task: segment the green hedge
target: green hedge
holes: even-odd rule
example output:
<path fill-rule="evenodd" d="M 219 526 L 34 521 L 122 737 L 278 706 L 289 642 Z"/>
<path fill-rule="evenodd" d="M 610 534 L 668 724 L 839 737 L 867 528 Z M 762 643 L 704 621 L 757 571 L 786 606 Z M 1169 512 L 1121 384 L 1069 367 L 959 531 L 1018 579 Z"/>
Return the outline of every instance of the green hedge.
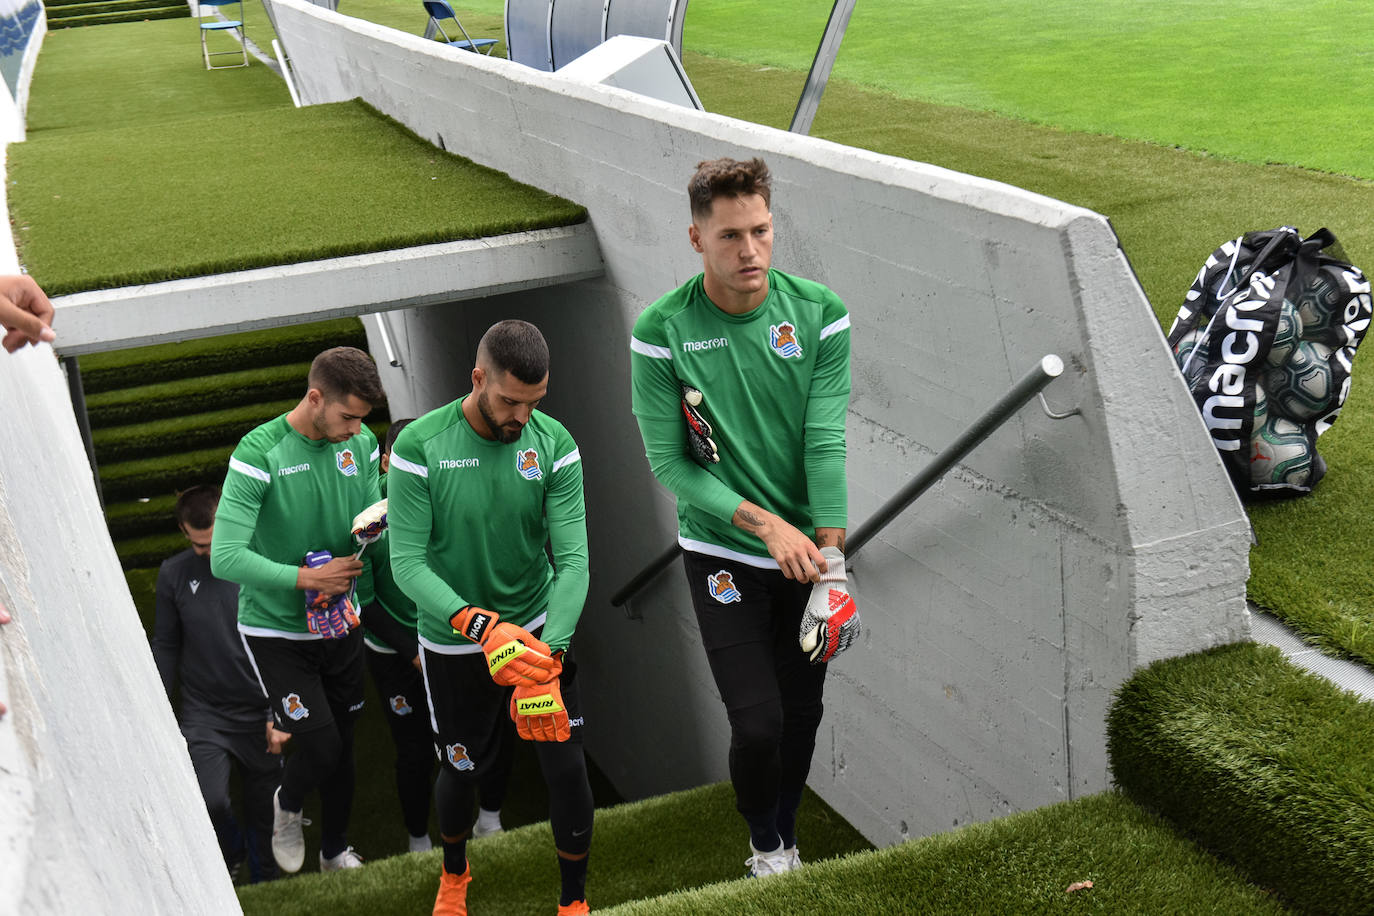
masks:
<path fill-rule="evenodd" d="M 367 349 L 366 336 L 359 318 L 346 318 L 321 322 L 115 351 L 79 357 L 84 392 L 88 395 L 109 390 L 247 369 L 310 361 L 323 350 L 335 346 L 350 346 Z"/>
<path fill-rule="evenodd" d="M 153 418 L 200 413 L 251 403 L 297 397 L 304 393 L 310 362 L 304 361 L 275 366 L 209 375 L 99 392 L 86 397 L 87 414 L 93 429 L 147 421 Z"/>
<path fill-rule="evenodd" d="M 178 530 L 174 514 L 176 495 L 169 493 L 149 498 L 141 502 L 136 500 L 106 503 L 105 518 L 112 539 L 117 542 L 150 534 L 165 533 Z"/>
<path fill-rule="evenodd" d="M 1374 707 L 1323 678 L 1296 669 L 1273 647 L 1244 643 L 1154 663 L 1121 686 L 1108 718 L 1109 753 L 1115 782 L 1138 803 L 1161 814 L 1212 852 L 1235 863 L 1253 882 L 1275 889 L 1294 909 L 1305 912 L 1374 913 Z"/>
<path fill-rule="evenodd" d="M 175 533 L 161 533 L 115 542 L 116 551 L 123 569 L 127 571 L 143 568 L 155 569 L 165 560 L 189 546 L 188 540 L 176 529 Z"/>
<path fill-rule="evenodd" d="M 227 443 L 236 444 L 242 436 L 263 423 L 292 409 L 301 400 L 298 396 L 290 399 L 257 403 L 210 412 L 165 418 L 142 423 L 93 430 L 92 437 L 98 463 L 103 469 L 107 464 Z"/>

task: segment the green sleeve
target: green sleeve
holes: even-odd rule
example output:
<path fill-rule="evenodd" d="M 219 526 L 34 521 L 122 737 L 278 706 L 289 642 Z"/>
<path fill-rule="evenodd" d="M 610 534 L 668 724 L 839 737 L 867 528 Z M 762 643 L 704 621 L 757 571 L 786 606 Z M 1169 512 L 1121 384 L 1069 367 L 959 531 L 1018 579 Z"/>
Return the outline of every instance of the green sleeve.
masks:
<path fill-rule="evenodd" d="M 571 461 L 565 456 L 563 466 L 553 473 L 545 498 L 545 510 L 555 574 L 549 595 L 546 620 L 542 638 L 553 650 L 567 649 L 584 606 L 589 586 L 589 567 L 582 464 L 579 456 Z M 569 439 L 567 457 L 579 454 Z"/>
<path fill-rule="evenodd" d="M 402 591 L 414 601 L 420 609 L 440 614 L 445 620 L 468 603 L 427 564 L 427 551 L 432 528 L 433 518 L 426 466 L 422 456 L 403 455 L 402 448 L 413 455 L 406 440 L 408 430 L 403 432 L 393 447 L 392 470 L 388 476 L 388 519 L 391 542 L 390 554 L 393 574 Z"/>
<path fill-rule="evenodd" d="M 651 357 L 634 350 L 631 355 L 632 383 L 632 403 L 645 448 L 645 453 L 654 476 L 681 501 L 694 506 L 724 521 L 730 521 L 744 499 L 688 456 L 685 421 L 681 412 L 681 389 L 669 359 Z"/>
<path fill-rule="evenodd" d="M 244 450 L 236 450 L 231 460 L 216 513 L 212 538 L 211 567 L 215 577 L 245 585 L 269 588 L 296 589 L 298 567 L 273 561 L 251 550 L 250 545 L 263 499 L 270 485 L 264 457 Z M 268 480 L 262 480 L 252 474 L 255 469 Z M 246 470 L 236 470 L 236 465 L 243 466 Z"/>
<path fill-rule="evenodd" d="M 847 315 L 842 315 L 835 323 L 843 322 L 844 326 L 822 338 L 816 364 L 813 371 L 806 411 L 804 441 L 804 463 L 813 527 L 847 528 L 846 421 L 850 392 L 850 337 Z"/>

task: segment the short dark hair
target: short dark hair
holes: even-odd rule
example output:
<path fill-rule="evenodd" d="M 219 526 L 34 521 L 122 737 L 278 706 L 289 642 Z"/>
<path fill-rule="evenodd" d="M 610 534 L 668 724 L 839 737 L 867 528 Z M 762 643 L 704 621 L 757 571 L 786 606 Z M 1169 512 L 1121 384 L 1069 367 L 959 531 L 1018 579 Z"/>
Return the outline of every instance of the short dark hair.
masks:
<path fill-rule="evenodd" d="M 178 493 L 175 506 L 175 515 L 179 524 L 195 529 L 205 529 L 213 526 L 217 507 L 220 497 L 220 487 L 212 485 L 196 485 Z"/>
<path fill-rule="evenodd" d="M 383 453 L 388 454 L 392 451 L 395 441 L 404 428 L 413 421 L 414 418 L 404 418 L 406 419 L 393 420 L 389 426 L 386 433 L 384 442 Z"/>
<path fill-rule="evenodd" d="M 516 318 L 499 322 L 488 329 L 479 342 L 477 354 L 478 365 L 486 364 L 493 372 L 509 373 L 525 384 L 534 385 L 544 380 L 549 373 L 549 350 L 545 339 L 540 331 L 531 323 Z"/>
<path fill-rule="evenodd" d="M 385 394 L 374 362 L 368 354 L 354 347 L 341 346 L 325 350 L 314 358 L 308 376 L 308 388 L 320 390 L 327 401 L 338 401 L 350 395 L 356 397 L 374 407 L 385 401 Z"/>
<path fill-rule="evenodd" d="M 718 197 L 736 197 L 757 194 L 762 196 L 766 206 L 771 206 L 771 174 L 761 158 L 756 157 L 748 161 L 742 161 L 726 158 L 699 162 L 688 186 L 688 191 L 693 221 L 704 219 L 710 216 L 714 200 Z"/>

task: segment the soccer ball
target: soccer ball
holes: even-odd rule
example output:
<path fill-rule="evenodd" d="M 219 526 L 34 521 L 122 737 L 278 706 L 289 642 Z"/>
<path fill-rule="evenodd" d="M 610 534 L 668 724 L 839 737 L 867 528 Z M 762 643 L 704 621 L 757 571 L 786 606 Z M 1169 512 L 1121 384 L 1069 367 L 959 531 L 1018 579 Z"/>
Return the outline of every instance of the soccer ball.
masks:
<path fill-rule="evenodd" d="M 1306 487 L 1311 476 L 1315 451 L 1301 425 L 1272 413 L 1262 425 L 1258 425 L 1251 439 L 1249 468 L 1252 485 L 1259 487 L 1287 486 Z"/>
<path fill-rule="evenodd" d="M 1339 394 L 1330 360 L 1331 350 L 1323 345 L 1304 340 L 1297 343 L 1288 361 L 1282 365 L 1268 368 L 1263 375 L 1263 383 L 1271 402 L 1270 409 L 1293 420 L 1310 421 L 1325 415 L 1336 405 Z"/>
<path fill-rule="evenodd" d="M 1288 361 L 1302 336 L 1304 327 L 1302 319 L 1295 304 L 1285 298 L 1281 306 L 1272 343 L 1267 358 L 1267 364 L 1271 366 L 1281 366 Z"/>
<path fill-rule="evenodd" d="M 1335 331 L 1335 326 L 1344 321 L 1344 306 L 1350 294 L 1342 269 L 1332 265 L 1323 265 L 1312 276 L 1299 293 L 1296 304 L 1306 339 L 1339 341 L 1340 337 Z"/>
<path fill-rule="evenodd" d="M 1185 335 L 1179 340 L 1174 349 L 1175 358 L 1181 371 L 1187 366 L 1184 376 L 1190 391 L 1196 391 L 1201 384 L 1207 363 L 1205 350 L 1198 349 L 1205 337 L 1204 329 L 1198 328 Z M 1191 365 L 1187 364 L 1191 355 L 1193 357 Z"/>
<path fill-rule="evenodd" d="M 1258 430 L 1266 421 L 1269 415 L 1268 404 L 1268 400 L 1262 383 L 1256 383 L 1254 387 L 1254 416 L 1252 429 Z"/>

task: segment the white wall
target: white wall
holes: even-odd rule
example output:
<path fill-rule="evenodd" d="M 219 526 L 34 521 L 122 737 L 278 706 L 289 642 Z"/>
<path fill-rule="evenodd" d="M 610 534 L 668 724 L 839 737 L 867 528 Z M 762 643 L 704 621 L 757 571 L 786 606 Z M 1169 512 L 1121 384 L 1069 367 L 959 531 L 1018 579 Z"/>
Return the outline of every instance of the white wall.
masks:
<path fill-rule="evenodd" d="M 167 701 L 99 506 L 91 471 L 72 412 L 65 377 L 50 345 L 0 356 L 0 597 L 14 622 L 0 627 L 0 697 L 10 709 L 0 720 L 0 913 L 30 916 L 120 913 L 176 916 L 240 912 L 181 735 Z M 0 274 L 18 271 L 7 222 L 0 231 Z"/>
<path fill-rule="evenodd" d="M 854 393 L 848 423 L 852 528 L 1048 351 L 1062 356 L 1069 370 L 1045 392 L 1054 408 L 1081 412 L 1059 422 L 1028 406 L 867 549 L 857 562 L 865 638 L 833 667 L 811 784 L 871 839 L 881 844 L 1102 789 L 1108 782 L 1102 718 L 1112 691 L 1138 664 L 1246 636 L 1247 524 L 1110 227 L 1096 214 L 993 182 L 566 80 L 329 13 L 298 0 L 270 0 L 304 99 L 319 103 L 359 96 L 437 144 L 588 207 L 607 269 L 599 280 L 396 315 L 410 343 L 406 384 L 422 410 L 461 394 L 477 334 L 498 317 L 525 317 L 543 327 L 554 352 L 548 411 L 568 423 L 583 451 L 592 538 L 592 589 L 576 646 L 584 662 L 591 751 L 625 794 L 638 796 L 725 777 L 726 726 L 701 651 L 679 566 L 634 602 L 639 621 L 609 607 L 607 596 L 674 539 L 672 500 L 650 477 L 629 409 L 627 339 L 634 318 L 656 297 L 701 269 L 686 240 L 685 183 L 697 160 L 764 155 L 775 174 L 776 266 L 829 284 L 852 311 Z"/>

